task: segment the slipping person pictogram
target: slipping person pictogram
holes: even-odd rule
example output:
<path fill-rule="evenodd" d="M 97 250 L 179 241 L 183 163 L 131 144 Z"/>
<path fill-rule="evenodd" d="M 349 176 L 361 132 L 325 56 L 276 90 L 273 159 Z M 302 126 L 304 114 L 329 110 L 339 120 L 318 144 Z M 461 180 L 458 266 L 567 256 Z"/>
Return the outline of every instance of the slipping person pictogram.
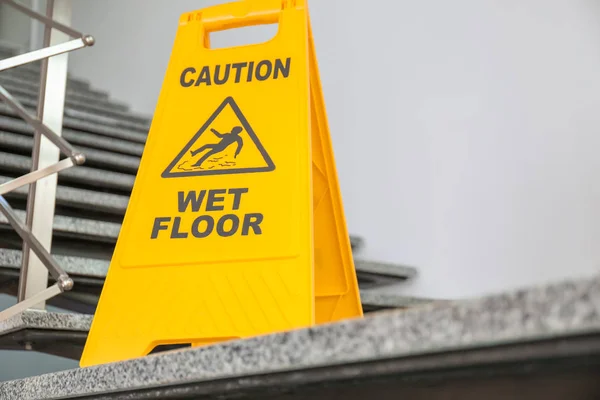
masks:
<path fill-rule="evenodd" d="M 260 172 L 274 171 L 275 166 L 269 155 L 246 118 L 232 97 L 227 97 L 182 148 L 160 176 L 164 178 Z M 222 133 L 218 129 L 223 129 L 223 127 L 232 128 Z"/>
<path fill-rule="evenodd" d="M 215 144 L 207 144 L 195 150 L 190 151 L 191 155 L 194 156 L 208 150 L 197 162 L 192 165 L 195 167 L 201 167 L 202 163 L 212 156 L 225 151 L 227 147 L 235 142 L 237 146 L 234 156 L 236 159 L 243 146 L 243 140 L 239 135 L 243 130 L 241 126 L 236 126 L 231 129 L 231 132 L 223 134 L 214 129 L 210 131 L 222 140 Z"/>

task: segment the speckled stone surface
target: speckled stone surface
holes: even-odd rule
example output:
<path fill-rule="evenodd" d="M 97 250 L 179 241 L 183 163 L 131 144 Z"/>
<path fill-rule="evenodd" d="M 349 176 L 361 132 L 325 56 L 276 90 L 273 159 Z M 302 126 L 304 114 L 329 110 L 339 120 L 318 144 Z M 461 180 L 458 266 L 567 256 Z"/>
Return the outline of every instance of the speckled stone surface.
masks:
<path fill-rule="evenodd" d="M 68 102 L 64 109 L 64 115 L 74 118 L 96 123 L 118 126 L 140 132 L 147 132 L 149 129 L 149 121 L 146 119 L 142 120 L 130 114 L 112 110 L 108 110 L 102 107 L 95 106 L 91 104 L 83 107 L 73 107 Z M 14 98 L 21 103 L 24 107 L 28 107 L 31 109 L 35 109 L 37 105 L 37 97 L 25 96 L 16 92 L 11 92 Z"/>
<path fill-rule="evenodd" d="M 364 306 L 371 309 L 388 308 L 402 308 L 420 306 L 431 302 L 434 300 L 415 298 L 389 294 L 381 294 L 376 287 L 367 289 L 361 289 L 361 300 Z M 70 256 L 55 255 L 53 256 L 64 270 L 69 274 L 76 276 L 84 276 L 104 279 L 109 267 L 109 261 L 96 259 Z M 18 270 L 21 266 L 22 251 L 18 250 L 6 249 L 0 248 L 0 267 L 4 267 Z"/>
<path fill-rule="evenodd" d="M 86 157 L 86 164 L 93 164 L 96 166 L 107 167 L 131 174 L 135 174 L 138 168 L 140 159 L 137 157 L 110 152 L 82 146 L 77 146 L 77 149 L 83 153 Z M 7 132 L 0 130 L 0 148 L 7 150 L 31 151 L 33 147 L 33 137 Z"/>
<path fill-rule="evenodd" d="M 436 300 L 403 296 L 387 293 L 381 293 L 381 291 L 377 289 L 367 289 L 365 290 L 361 290 L 361 301 L 364 306 L 375 308 L 403 308 L 421 306 L 431 303 L 435 301 L 440 304 L 441 300 Z"/>
<path fill-rule="evenodd" d="M 69 206 L 81 209 L 92 209 L 97 211 L 109 212 L 118 215 L 124 215 L 130 197 L 120 195 L 98 192 L 84 189 L 72 188 L 59 185 L 57 188 L 56 197 L 57 204 Z M 22 198 L 26 198 L 28 191 L 28 186 L 23 186 L 12 191 L 10 196 L 16 196 Z M 12 179 L 4 176 L 0 176 L 0 184 L 4 183 Z"/>
<path fill-rule="evenodd" d="M 104 279 L 109 267 L 109 261 L 103 260 L 79 257 L 58 255 L 52 255 L 62 268 L 69 274 L 73 276 L 83 276 Z M 419 306 L 432 302 L 434 300 L 408 297 L 398 295 L 382 294 L 375 288 L 361 289 L 361 300 L 364 306 L 370 308 L 403 308 Z M 18 250 L 0 248 L 0 267 L 15 269 L 21 268 L 22 252 Z"/>
<path fill-rule="evenodd" d="M 71 89 L 66 91 L 66 105 L 73 108 L 80 108 L 92 112 L 97 108 L 111 112 L 127 112 L 127 108 L 120 104 L 111 102 L 107 98 L 100 96 L 95 96 L 82 91 L 74 91 Z M 30 98 L 37 99 L 39 87 L 36 85 L 23 80 L 2 78 L 0 75 L 0 84 L 13 95 L 26 96 Z M 136 118 L 137 116 L 131 113 L 127 113 L 122 116 Z"/>
<path fill-rule="evenodd" d="M 0 72 L 1 76 L 13 77 L 17 79 L 24 79 L 32 81 L 36 81 L 39 80 L 39 63 L 31 63 L 10 69 Z M 68 74 L 67 87 L 77 88 L 79 90 L 90 90 L 89 82 L 76 78 Z M 95 91 L 99 93 L 104 93 L 96 90 Z"/>
<path fill-rule="evenodd" d="M 566 282 L 465 301 L 429 305 L 413 309 L 382 312 L 363 318 L 210 346 L 169 352 L 122 362 L 60 372 L 26 379 L 0 383 L 0 398 L 7 400 L 56 399 L 76 395 L 113 392 L 128 389 L 137 389 L 197 382 L 203 382 L 231 377 L 256 376 L 269 373 L 369 361 L 380 359 L 394 359 L 442 352 L 486 347 L 523 341 L 531 341 L 600 332 L 600 277 L 590 279 Z"/>
<path fill-rule="evenodd" d="M 143 144 L 136 143 L 116 138 L 107 138 L 107 137 L 69 129 L 63 129 L 63 136 L 75 146 L 84 146 L 93 147 L 110 151 L 141 157 L 144 148 Z"/>
<path fill-rule="evenodd" d="M 131 130 L 133 132 L 143 132 L 147 133 L 149 129 L 149 123 L 142 123 L 130 121 L 116 116 L 103 115 L 96 113 L 92 113 L 85 110 L 76 109 L 65 107 L 65 116 L 72 117 L 72 118 L 104 125 L 110 125 Z"/>
<path fill-rule="evenodd" d="M 71 256 L 57 255 L 52 255 L 67 274 L 99 278 L 103 279 L 106 275 L 109 265 L 109 261 L 96 259 Z M 21 269 L 22 252 L 20 250 L 16 250 L 0 248 L 0 266 L 13 269 Z"/>
<path fill-rule="evenodd" d="M 54 217 L 53 231 L 55 235 L 60 232 L 88 236 L 89 239 L 95 239 L 105 241 L 109 239 L 114 242 L 117 239 L 120 228 L 120 224 L 109 222 L 85 219 L 59 215 Z M 15 210 L 16 213 L 21 220 L 21 221 L 25 221 L 25 212 L 21 210 Z M 4 224 L 8 225 L 8 222 L 3 214 L 0 213 L 0 224 Z"/>
<path fill-rule="evenodd" d="M 129 129 L 122 128 L 117 125 L 106 125 L 106 121 L 101 123 L 97 121 L 101 118 L 92 118 L 92 121 L 70 117 L 68 113 L 65 112 L 65 116 L 63 119 L 63 126 L 68 128 L 90 132 L 120 139 L 128 140 L 139 143 L 145 143 L 147 135 L 147 131 L 136 131 Z M 0 114 L 15 117 L 18 115 L 4 103 L 0 103 Z M 32 107 L 25 107 L 30 113 L 34 114 Z M 76 114 L 81 118 L 85 117 L 83 113 Z"/>
<path fill-rule="evenodd" d="M 396 264 L 362 260 L 363 259 L 355 259 L 355 264 L 360 266 L 360 270 L 364 272 L 395 277 L 401 277 L 407 279 L 413 278 L 417 275 L 417 271 L 415 268 Z"/>
<path fill-rule="evenodd" d="M 111 125 L 116 125 L 117 123 L 114 119 L 102 116 L 81 111 L 77 118 L 88 121 L 96 123 L 103 124 L 109 123 Z M 28 96 L 22 96 L 17 93 L 11 92 L 13 98 L 17 100 L 20 104 L 26 108 L 34 115 L 36 114 L 32 111 L 37 107 L 37 100 Z M 67 116 L 71 110 L 66 104 L 64 110 L 64 115 Z"/>
<path fill-rule="evenodd" d="M 92 316 L 83 314 L 63 313 L 57 313 L 31 310 L 27 310 L 4 321 L 0 321 L 0 336 L 17 330 L 29 328 L 87 332 L 91 324 Z M 6 399 L 0 395 L 0 399 Z"/>
<path fill-rule="evenodd" d="M 78 119 L 72 118 L 65 116 L 63 125 L 66 127 L 79 130 L 87 131 L 100 134 L 107 136 L 139 143 L 145 143 L 147 136 L 147 131 L 142 132 L 138 132 L 128 129 L 118 128 L 120 127 L 107 126 Z"/>
<path fill-rule="evenodd" d="M 67 273 L 71 273 L 99 277 L 104 277 L 108 269 L 109 261 L 86 258 L 55 255 L 54 256 Z M 361 292 L 361 298 L 362 302 L 372 306 L 391 307 L 404 307 L 423 304 L 432 301 L 428 299 L 421 299 L 388 294 L 381 294 L 375 289 L 363 289 Z M 13 268 L 20 268 L 21 258 L 21 251 L 5 249 L 0 248 L 0 265 Z"/>
<path fill-rule="evenodd" d="M 85 146 L 126 154 L 137 156 L 141 156 L 144 148 L 143 144 L 136 143 L 121 139 L 113 138 L 86 132 L 69 129 L 63 129 L 62 134 L 65 139 L 75 146 Z M 32 136 L 33 134 L 33 129 L 23 121 L 17 118 L 0 118 L 0 129 L 9 132 L 15 132 Z"/>
<path fill-rule="evenodd" d="M 133 186 L 135 175 L 125 174 L 82 166 L 78 166 L 64 170 L 59 173 L 59 180 L 64 179 L 71 182 L 87 184 L 93 186 L 116 189 L 129 192 Z M 31 163 L 31 159 L 29 157 L 8 153 L 0 152 L 0 166 L 22 174 L 29 172 Z"/>

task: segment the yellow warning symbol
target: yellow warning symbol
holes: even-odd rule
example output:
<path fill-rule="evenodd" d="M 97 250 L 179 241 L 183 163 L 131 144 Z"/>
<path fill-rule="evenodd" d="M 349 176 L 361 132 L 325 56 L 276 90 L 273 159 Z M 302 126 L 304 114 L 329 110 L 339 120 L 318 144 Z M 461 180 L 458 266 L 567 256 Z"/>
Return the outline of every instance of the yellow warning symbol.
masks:
<path fill-rule="evenodd" d="M 211 175 L 271 171 L 275 169 L 273 162 L 240 109 L 232 97 L 228 97 L 223 102 L 169 165 L 162 175 L 164 178 L 173 177 Z"/>
<path fill-rule="evenodd" d="M 181 344 L 199 346 L 362 316 L 362 309 L 324 104 L 307 7 L 304 0 L 244 0 L 186 13 L 180 18 L 173 49 L 124 220 L 80 362 L 81 367 L 145 356 L 159 346 Z M 209 32 L 266 23 L 279 23 L 278 35 L 264 43 L 221 49 L 210 49 Z"/>

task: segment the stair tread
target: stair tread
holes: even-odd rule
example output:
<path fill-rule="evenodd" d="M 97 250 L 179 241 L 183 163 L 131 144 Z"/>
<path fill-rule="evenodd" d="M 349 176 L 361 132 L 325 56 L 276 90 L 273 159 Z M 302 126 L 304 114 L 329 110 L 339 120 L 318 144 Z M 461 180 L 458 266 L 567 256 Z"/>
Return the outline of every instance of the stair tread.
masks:
<path fill-rule="evenodd" d="M 89 111 L 78 108 L 74 108 L 66 104 L 64 108 L 64 115 L 73 118 L 100 124 L 106 124 L 110 126 L 118 126 L 138 132 L 147 132 L 149 129 L 149 123 L 138 123 L 126 120 L 120 117 L 114 116 L 102 115 L 95 111 Z M 15 95 L 14 98 L 20 102 L 25 108 L 29 108 L 32 112 L 37 106 L 37 99 Z"/>
<path fill-rule="evenodd" d="M 126 140 L 138 143 L 144 144 L 146 140 L 148 131 L 134 131 L 130 129 L 123 128 L 119 123 L 112 123 L 106 120 L 102 122 L 86 120 L 86 113 L 77 113 L 78 117 L 74 118 L 72 113 L 65 112 L 63 120 L 63 127 L 90 132 L 109 137 Z M 19 118 L 16 113 L 4 103 L 0 103 L 0 114 L 6 116 Z M 35 115 L 34 110 L 30 107 L 25 107 L 31 115 Z"/>
<path fill-rule="evenodd" d="M 362 269 L 363 271 L 379 275 L 395 277 L 400 275 L 406 277 L 407 279 L 415 277 L 417 274 L 417 269 L 413 267 L 403 265 L 399 265 L 395 263 L 391 263 L 375 261 L 362 261 Z"/>
<path fill-rule="evenodd" d="M 138 117 L 136 114 L 132 113 L 125 104 L 118 102 L 101 95 L 97 95 L 91 91 L 86 91 L 74 88 L 67 87 L 66 92 L 66 100 L 67 102 L 71 101 L 76 107 L 82 102 L 91 102 L 97 105 L 101 105 L 111 109 L 127 113 Z M 7 77 L 0 75 L 0 84 L 11 93 L 21 93 L 25 95 L 37 97 L 39 90 L 39 83 L 24 80 L 12 77 Z M 148 119 L 149 118 L 140 116 L 139 117 L 142 118 Z"/>
<path fill-rule="evenodd" d="M 43 329 L 52 330 L 71 331 L 88 332 L 91 324 L 92 316 L 83 314 L 73 313 L 61 313 L 31 310 L 27 310 L 6 320 L 0 322 L 0 335 L 5 335 L 18 330 L 27 329 Z"/>
<path fill-rule="evenodd" d="M 570 351 L 569 356 L 589 357 L 589 348 L 584 346 L 582 332 L 600 338 L 600 276 L 587 279 L 573 280 L 467 300 L 443 303 L 405 310 L 394 310 L 372 314 L 368 317 L 228 342 L 204 347 L 183 349 L 87 368 L 80 368 L 0 383 L 0 397 L 6 400 L 51 399 L 88 396 L 126 391 L 130 394 L 143 391 L 146 397 L 174 398 L 183 394 L 199 398 L 199 384 L 204 383 L 202 396 L 211 397 L 228 393 L 247 393 L 250 389 L 273 390 L 273 386 L 301 389 L 303 384 L 310 384 L 313 390 L 343 377 L 356 379 L 394 373 L 409 374 L 422 371 L 425 364 L 430 372 L 443 372 L 449 369 L 483 367 L 493 363 L 504 366 L 508 360 L 515 365 L 565 358 L 565 350 L 578 349 L 576 354 Z M 460 351 L 461 357 L 447 357 Z M 523 352 L 521 344 L 528 344 L 527 350 Z M 255 398 L 267 393 L 255 392 Z"/>
<path fill-rule="evenodd" d="M 83 214 L 88 210 L 107 212 L 118 215 L 124 215 L 129 200 L 128 196 L 106 193 L 85 189 L 74 188 L 58 185 L 56 193 L 56 201 L 58 205 L 68 206 L 79 209 Z M 26 198 L 28 191 L 28 186 L 22 186 L 5 195 L 7 198 L 18 197 L 22 199 Z M 14 178 L 12 178 L 0 175 L 0 185 Z"/>
<path fill-rule="evenodd" d="M 135 176 L 116 172 L 82 166 L 62 170 L 59 174 L 59 182 L 63 179 L 64 181 L 117 190 L 128 192 L 132 189 L 135 178 Z M 0 167 L 22 174 L 30 172 L 31 161 L 30 157 L 7 153 L 0 151 Z"/>
<path fill-rule="evenodd" d="M 364 307 L 370 310 L 394 308 L 405 308 L 425 305 L 434 302 L 440 302 L 441 300 L 436 300 L 403 295 L 386 293 L 379 289 L 375 289 L 371 290 L 367 289 L 368 290 L 361 290 L 361 301 Z"/>
<path fill-rule="evenodd" d="M 96 259 L 73 256 L 57 255 L 53 255 L 60 266 L 69 274 L 75 276 L 83 276 L 104 279 L 108 270 L 109 265 L 109 261 Z M 0 267 L 12 269 L 21 269 L 22 251 L 13 249 L 0 248 Z"/>
<path fill-rule="evenodd" d="M 116 154 L 127 154 L 140 157 L 143 151 L 144 145 L 139 143 L 98 134 L 71 129 L 63 128 L 62 132 L 62 136 L 74 146 L 77 147 L 82 145 L 103 150 L 111 151 Z M 33 136 L 33 128 L 21 119 L 7 117 L 5 118 L 0 118 L 0 129 L 10 132 L 27 135 L 28 136 Z"/>
<path fill-rule="evenodd" d="M 97 167 L 108 167 L 118 169 L 122 169 L 122 172 L 128 172 L 132 174 L 136 174 L 139 164 L 139 158 L 137 157 L 114 153 L 109 151 L 100 150 L 84 146 L 76 146 L 77 150 L 81 151 L 86 157 L 86 165 L 92 164 Z M 17 150 L 21 152 L 31 151 L 33 144 L 33 137 L 7 132 L 0 130 L 0 146 L 4 151 L 13 150 Z"/>
<path fill-rule="evenodd" d="M 90 240 L 108 241 L 112 243 L 116 241 L 120 230 L 121 225 L 117 223 L 66 216 L 60 215 L 55 215 L 53 226 L 54 235 L 61 234 L 67 234 L 80 236 L 83 235 Z M 22 210 L 14 210 L 21 221 L 25 221 L 25 212 Z M 8 222 L 4 214 L 0 213 L 0 224 L 8 226 Z"/>
<path fill-rule="evenodd" d="M 108 269 L 109 261 L 82 257 L 55 255 L 57 260 L 67 273 L 104 278 Z M 20 268 L 21 262 L 21 251 L 19 250 L 0 248 L 0 266 L 11 268 Z M 360 259 L 354 259 L 355 267 L 358 271 L 370 271 L 370 267 L 373 263 L 369 261 L 365 261 Z M 398 266 L 396 276 L 404 278 L 405 267 L 390 264 L 386 267 L 391 270 Z M 389 295 L 390 300 L 394 298 L 394 295 Z M 405 298 L 402 296 L 395 296 L 400 297 Z"/>
<path fill-rule="evenodd" d="M 7 350 L 26 350 L 46 353 L 75 360 L 81 357 L 82 352 L 92 319 L 91 315 L 68 313 L 59 313 L 31 310 L 27 310 L 19 314 L 0 322 L 0 349 Z M 4 395 L 0 394 L 0 398 L 5 399 Z"/>
<path fill-rule="evenodd" d="M 40 76 L 39 66 L 31 64 L 38 64 L 39 62 L 24 65 L 6 70 L 0 72 L 5 77 L 11 77 L 24 80 L 28 80 L 32 82 L 39 82 Z M 89 82 L 75 77 L 71 75 L 67 74 L 67 87 L 77 88 L 81 90 L 93 91 L 94 93 L 108 97 L 108 93 L 101 90 L 91 88 Z"/>

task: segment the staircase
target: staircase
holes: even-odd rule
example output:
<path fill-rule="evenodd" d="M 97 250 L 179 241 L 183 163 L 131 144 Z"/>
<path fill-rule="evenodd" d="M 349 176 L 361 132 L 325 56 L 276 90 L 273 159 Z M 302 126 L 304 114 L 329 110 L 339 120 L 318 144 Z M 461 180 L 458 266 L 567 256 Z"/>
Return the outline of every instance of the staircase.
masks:
<path fill-rule="evenodd" d="M 0 323 L 0 349 L 30 349 L 78 359 L 96 306 L 127 205 L 150 124 L 150 118 L 132 113 L 127 106 L 111 99 L 107 93 L 92 88 L 87 82 L 69 76 L 65 108 L 63 136 L 86 155 L 86 163 L 82 166 L 66 170 L 58 174 L 52 253 L 61 266 L 76 281 L 73 289 L 51 299 L 48 304 L 66 310 L 67 314 L 45 313 L 29 311 L 7 323 Z M 380 293 L 380 289 L 412 279 L 416 276 L 415 268 L 369 261 L 354 257 L 365 312 L 394 308 L 403 308 L 426 302 L 425 300 Z M 30 171 L 33 130 L 4 104 L 0 104 L 0 183 Z M 20 240 L 0 213 L 0 292 L 16 296 L 22 255 Z M 10 91 L 21 103 L 33 111 L 37 105 L 39 65 L 26 65 L 0 73 L 0 84 Z M 4 196 L 24 219 L 27 194 L 27 187 L 23 187 Z M 352 236 L 350 240 L 354 253 L 358 253 L 363 245 L 361 238 Z M 9 50 L 0 48 L 0 59 L 13 55 Z"/>
<path fill-rule="evenodd" d="M 600 386 L 596 383 L 600 372 L 600 277 L 568 281 L 462 301 L 444 301 L 403 297 L 390 293 L 417 276 L 414 268 L 364 260 L 359 256 L 363 243 L 359 236 L 351 237 L 365 318 L 197 348 L 165 351 L 133 360 L 80 369 L 74 369 L 7 382 L 0 382 L 0 400 L 66 399 L 244 399 L 263 398 L 292 400 L 425 398 L 474 400 L 600 398 Z M 127 204 L 150 122 L 147 116 L 139 116 L 82 80 L 68 78 L 63 136 L 87 155 L 86 165 L 61 172 L 58 176 L 52 254 L 75 282 L 74 289 L 52 298 L 49 303 L 63 312 L 27 311 L 0 323 L 0 350 L 35 351 L 79 360 Z M 0 183 L 30 171 L 33 130 L 0 103 Z M 0 292 L 16 296 L 21 258 L 21 240 L 0 215 Z M 38 66 L 29 65 L 0 73 L 0 82 L 31 110 L 36 106 Z M 5 196 L 23 218 L 27 192 L 24 187 Z M 0 48 L 0 59 L 11 55 L 7 49 Z M 8 367 L 0 358 L 0 369 Z"/>

